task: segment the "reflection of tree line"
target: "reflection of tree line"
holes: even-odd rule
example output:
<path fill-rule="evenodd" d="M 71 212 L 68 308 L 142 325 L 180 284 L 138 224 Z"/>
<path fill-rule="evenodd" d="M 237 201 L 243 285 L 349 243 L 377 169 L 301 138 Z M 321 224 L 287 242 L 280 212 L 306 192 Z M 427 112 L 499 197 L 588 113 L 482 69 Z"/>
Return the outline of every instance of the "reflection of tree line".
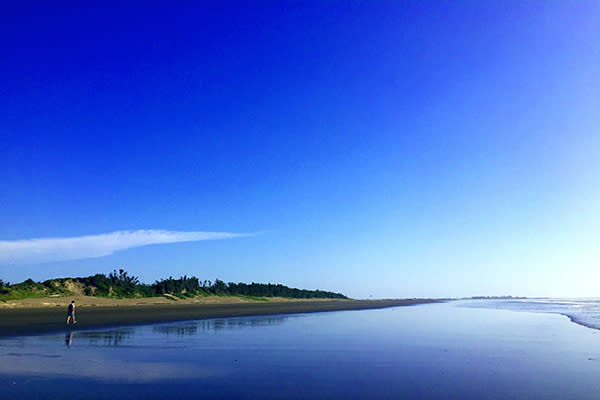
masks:
<path fill-rule="evenodd" d="M 153 332 L 169 335 L 174 334 L 181 336 L 188 335 L 192 335 L 196 333 L 198 329 L 197 325 L 193 324 L 179 324 L 177 325 L 161 325 L 153 327 Z"/>
<path fill-rule="evenodd" d="M 84 339 L 88 340 L 88 343 L 94 345 L 100 345 L 110 347 L 121 345 L 124 340 L 132 338 L 134 334 L 134 328 L 125 328 L 125 329 L 102 331 L 78 331 L 75 336 L 74 332 L 68 332 L 65 337 L 65 344 L 69 347 L 71 346 L 74 338 L 75 337 L 79 340 Z"/>
<path fill-rule="evenodd" d="M 153 332 L 163 334 L 170 335 L 174 334 L 179 336 L 192 335 L 202 332 L 213 332 L 230 329 L 237 329 L 245 327 L 272 326 L 282 324 L 290 316 L 269 316 L 271 317 L 249 318 L 232 318 L 208 320 L 200 320 L 192 322 L 153 326 Z M 123 329 L 100 331 L 78 331 L 76 334 L 71 331 L 66 333 L 65 338 L 65 345 L 70 348 L 75 337 L 77 340 L 86 339 L 90 345 L 98 345 L 110 347 L 114 347 L 123 345 L 123 341 L 133 338 L 137 328 L 121 328 Z"/>
<path fill-rule="evenodd" d="M 159 333 L 170 335 L 171 334 L 182 335 L 190 335 L 202 332 L 218 331 L 246 327 L 269 326 L 282 324 L 289 316 L 273 316 L 271 317 L 249 318 L 232 318 L 208 320 L 199 320 L 192 323 L 162 325 L 154 326 L 152 331 Z"/>

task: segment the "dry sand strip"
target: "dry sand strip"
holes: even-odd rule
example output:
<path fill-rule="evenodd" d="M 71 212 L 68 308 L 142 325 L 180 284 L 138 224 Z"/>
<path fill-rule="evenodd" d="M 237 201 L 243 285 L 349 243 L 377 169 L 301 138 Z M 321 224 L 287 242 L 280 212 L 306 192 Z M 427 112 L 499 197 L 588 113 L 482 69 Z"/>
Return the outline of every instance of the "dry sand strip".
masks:
<path fill-rule="evenodd" d="M 400 299 L 396 300 L 343 300 L 267 302 L 261 302 L 226 304 L 162 304 L 138 306 L 98 307 L 77 307 L 77 325 L 66 325 L 66 308 L 50 307 L 0 309 L 0 336 L 32 335 L 49 332 L 62 332 L 75 329 L 80 330 L 103 327 L 144 324 L 175 321 L 229 317 L 320 312 L 348 310 L 376 309 L 389 307 L 413 305 L 436 302 L 440 300 L 422 299 Z"/>

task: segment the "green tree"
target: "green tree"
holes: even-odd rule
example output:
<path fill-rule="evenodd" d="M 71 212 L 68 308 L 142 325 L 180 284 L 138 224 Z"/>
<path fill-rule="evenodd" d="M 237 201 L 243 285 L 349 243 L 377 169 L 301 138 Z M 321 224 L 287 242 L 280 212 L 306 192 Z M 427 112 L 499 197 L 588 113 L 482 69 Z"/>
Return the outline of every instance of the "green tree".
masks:
<path fill-rule="evenodd" d="M 4 282 L 4 281 L 0 279 L 0 294 L 8 294 L 10 291 L 10 283 L 8 282 Z"/>

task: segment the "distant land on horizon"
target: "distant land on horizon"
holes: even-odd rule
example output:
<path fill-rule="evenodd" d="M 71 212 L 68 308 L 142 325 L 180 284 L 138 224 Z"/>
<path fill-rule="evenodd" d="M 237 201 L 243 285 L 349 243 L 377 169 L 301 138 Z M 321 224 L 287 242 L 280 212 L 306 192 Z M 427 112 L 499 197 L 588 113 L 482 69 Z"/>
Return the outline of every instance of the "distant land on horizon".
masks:
<path fill-rule="evenodd" d="M 526 299 L 529 297 L 521 296 L 504 295 L 498 296 L 483 296 L 479 295 L 481 296 L 472 296 L 467 299 L 481 300 L 490 299 L 490 300 L 497 299 Z"/>

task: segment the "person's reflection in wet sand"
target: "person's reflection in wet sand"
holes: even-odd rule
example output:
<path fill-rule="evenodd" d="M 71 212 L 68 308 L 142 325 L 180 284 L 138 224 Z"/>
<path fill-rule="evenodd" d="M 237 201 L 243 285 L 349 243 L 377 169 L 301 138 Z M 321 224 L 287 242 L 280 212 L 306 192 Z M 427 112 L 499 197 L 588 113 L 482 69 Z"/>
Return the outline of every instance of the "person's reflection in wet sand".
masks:
<path fill-rule="evenodd" d="M 65 345 L 70 348 L 72 343 L 73 333 L 74 332 L 70 332 L 65 335 Z"/>

